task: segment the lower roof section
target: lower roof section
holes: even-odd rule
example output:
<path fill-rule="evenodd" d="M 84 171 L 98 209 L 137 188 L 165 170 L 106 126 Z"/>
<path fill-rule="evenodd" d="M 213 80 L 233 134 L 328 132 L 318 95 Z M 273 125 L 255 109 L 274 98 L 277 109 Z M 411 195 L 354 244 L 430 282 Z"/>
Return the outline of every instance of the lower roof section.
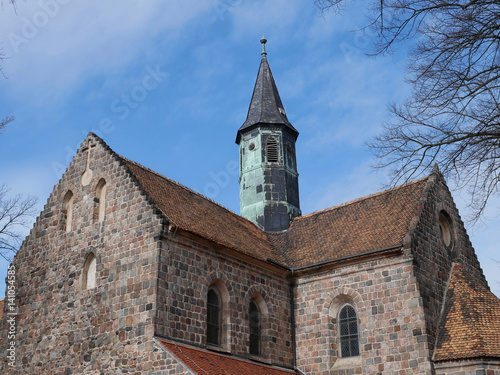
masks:
<path fill-rule="evenodd" d="M 277 367 L 234 357 L 228 354 L 219 353 L 182 344 L 173 341 L 156 338 L 157 342 L 177 361 L 186 368 L 193 374 L 226 375 L 257 375 L 261 374 L 272 375 L 287 375 L 298 374 L 294 370 Z"/>
<path fill-rule="evenodd" d="M 466 271 L 462 265 L 455 263 L 452 269 L 448 288 L 446 292 L 444 304 L 433 361 L 434 362 L 467 359 L 490 358 L 500 359 L 500 299 L 493 294 L 482 282 Z"/>

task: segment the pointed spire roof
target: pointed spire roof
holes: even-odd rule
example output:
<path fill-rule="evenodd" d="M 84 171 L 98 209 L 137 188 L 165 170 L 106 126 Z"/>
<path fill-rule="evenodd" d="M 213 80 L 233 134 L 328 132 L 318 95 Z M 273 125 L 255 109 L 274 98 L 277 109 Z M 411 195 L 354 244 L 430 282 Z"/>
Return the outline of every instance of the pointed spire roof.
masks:
<path fill-rule="evenodd" d="M 297 138 L 298 132 L 289 121 L 287 117 L 275 82 L 267 59 L 267 55 L 265 48 L 266 39 L 262 37 L 261 42 L 263 45 L 262 58 L 249 109 L 246 120 L 243 125 L 239 128 L 236 143 L 239 143 L 240 135 L 242 131 L 249 129 L 260 124 L 264 124 L 283 125 L 294 133 Z"/>

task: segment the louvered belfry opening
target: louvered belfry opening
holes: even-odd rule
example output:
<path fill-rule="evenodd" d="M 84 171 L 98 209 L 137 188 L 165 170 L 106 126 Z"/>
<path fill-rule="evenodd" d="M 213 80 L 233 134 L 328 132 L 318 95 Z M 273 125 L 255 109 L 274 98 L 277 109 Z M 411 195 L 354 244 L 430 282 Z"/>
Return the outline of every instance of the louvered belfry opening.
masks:
<path fill-rule="evenodd" d="M 355 311 L 353 307 L 349 305 L 345 305 L 341 310 L 339 316 L 340 339 L 341 353 L 341 357 L 351 357 L 358 356 L 359 354 L 358 327 L 357 316 Z"/>
<path fill-rule="evenodd" d="M 267 140 L 266 145 L 266 154 L 267 162 L 278 162 L 279 158 L 278 144 L 277 140 L 273 137 L 269 137 Z"/>

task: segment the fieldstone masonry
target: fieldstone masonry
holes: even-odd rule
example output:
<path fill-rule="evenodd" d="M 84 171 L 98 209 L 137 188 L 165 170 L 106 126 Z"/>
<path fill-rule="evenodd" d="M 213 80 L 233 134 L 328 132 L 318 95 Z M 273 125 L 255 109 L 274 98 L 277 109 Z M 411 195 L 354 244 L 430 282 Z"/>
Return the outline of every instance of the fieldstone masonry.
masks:
<path fill-rule="evenodd" d="M 327 273 L 302 277 L 298 280 L 296 309 L 298 354 L 297 364 L 305 373 L 324 374 L 391 374 L 395 373 L 414 374 L 431 374 L 431 367 L 422 300 L 418 291 L 410 257 L 397 256 L 364 262 L 334 269 Z M 345 303 L 351 303 L 357 311 L 359 324 L 361 358 L 353 363 L 351 359 L 340 358 L 338 343 L 337 321 L 340 308 Z"/>
<path fill-rule="evenodd" d="M 225 331 L 227 335 L 223 349 L 248 358 L 248 307 L 251 299 L 258 293 L 264 299 L 268 312 L 262 319 L 262 362 L 293 366 L 289 280 L 271 267 L 264 269 L 222 253 L 207 245 L 205 241 L 177 233 L 169 233 L 164 220 L 112 151 L 96 137 L 90 134 L 52 194 L 14 261 L 17 271 L 17 293 L 20 321 L 16 343 L 17 368 L 7 368 L 5 360 L 5 334 L 2 338 L 0 371 L 16 374 L 35 373 L 39 374 L 116 373 L 179 373 L 179 366 L 173 363 L 166 353 L 155 348 L 153 336 L 169 337 L 204 346 L 206 342 L 206 295 L 209 287 L 215 280 L 222 280 L 227 287 L 229 299 L 224 305 Z M 82 269 L 90 252 L 97 257 L 96 288 L 81 290 Z M 99 223 L 94 214 L 96 185 L 103 178 L 107 181 L 105 219 Z M 63 211 L 64 198 L 68 191 L 73 192 L 73 211 L 69 233 L 60 223 L 68 217 Z M 87 143 L 90 139 L 96 145 L 89 159 Z M 82 174 L 87 178 L 91 168 L 93 176 L 89 183 L 82 185 Z M 4 315 L 1 327 L 6 327 Z"/>
<path fill-rule="evenodd" d="M 0 374 L 209 374 L 198 365 L 175 357 L 183 349 L 198 353 L 201 360 L 227 364 L 232 373 L 239 373 L 235 359 L 265 373 L 331 375 L 365 374 L 390 375 L 500 375 L 500 342 L 482 344 L 482 350 L 495 358 L 480 358 L 472 353 L 450 353 L 438 334 L 452 267 L 458 262 L 473 280 L 471 289 L 482 284 L 479 305 L 485 296 L 500 307 L 500 302 L 491 294 L 448 187 L 438 169 L 425 179 L 313 214 L 301 216 L 295 143 L 298 133 L 287 118 L 263 48 L 261 64 L 247 118 L 236 136 L 240 149 L 240 197 L 242 217 L 159 174 L 115 154 L 101 139 L 90 132 L 54 190 L 14 259 L 16 289 L 15 366 L 8 365 L 7 304 L 0 319 Z M 340 312 L 348 303 L 353 312 L 348 323 L 357 326 L 354 341 L 359 344 L 359 355 L 344 356 L 340 346 Z M 218 291 L 210 310 L 217 316 L 216 332 L 207 345 L 207 294 L 212 287 Z M 250 354 L 250 301 L 258 305 L 260 336 L 252 330 L 252 344 L 257 337 L 260 353 Z M 433 360 L 435 346 L 446 352 L 443 360 Z M 87 270 L 95 266 L 95 276 L 87 283 Z M 449 337 L 447 342 L 453 349 L 456 343 Z"/>
<path fill-rule="evenodd" d="M 0 372 L 12 374 L 76 374 L 80 373 L 113 374 L 187 374 L 191 371 L 159 345 L 155 337 L 174 340 L 201 348 L 206 348 L 206 296 L 211 285 L 216 285 L 222 293 L 223 336 L 221 346 L 213 349 L 239 357 L 288 368 L 296 366 L 305 374 L 499 374 L 499 365 L 491 362 L 433 363 L 432 356 L 438 322 L 452 262 L 459 262 L 486 284 L 473 249 L 442 177 L 437 172 L 429 178 L 421 201 L 403 244 L 371 255 L 296 270 L 233 251 L 194 234 L 178 228 L 163 215 L 119 157 L 91 133 L 57 185 L 14 260 L 17 273 L 17 301 L 19 309 L 16 343 L 16 368 L 6 365 L 6 315 L 2 319 Z M 359 327 L 360 357 L 342 358 L 338 344 L 338 312 L 348 302 L 356 311 Z M 257 297 L 260 302 L 262 356 L 249 356 L 249 303 Z M 83 288 L 82 273 L 89 254 L 96 256 L 96 287 L 88 289 Z M 441 211 L 446 211 L 452 223 L 452 241 L 448 246 L 443 242 L 438 219 Z M 70 190 L 72 194 L 72 213 L 63 212 L 65 198 Z M 105 179 L 105 197 L 96 199 L 98 185 L 102 188 Z M 105 204 L 103 218 L 96 214 L 96 204 Z M 70 220 L 67 232 L 65 220 Z"/>
<path fill-rule="evenodd" d="M 165 352 L 154 352 L 153 340 L 159 265 L 158 252 L 160 242 L 154 235 L 162 226 L 162 220 L 108 147 L 90 135 L 88 140 L 96 144 L 89 159 L 93 177 L 87 185 L 82 185 L 82 175 L 87 169 L 88 154 L 80 149 L 53 192 L 14 260 L 17 278 L 16 295 L 19 309 L 16 344 L 16 368 L 7 367 L 5 360 L 5 335 L 1 335 L 2 343 L 0 372 L 14 374 L 140 373 L 155 372 L 162 369 L 161 361 L 165 359 Z M 82 291 L 80 281 L 85 260 L 91 252 L 97 257 L 96 288 Z M 97 223 L 93 216 L 95 189 L 100 178 L 105 178 L 107 185 L 105 219 Z M 71 229 L 67 234 L 60 224 L 66 218 L 62 211 L 64 197 L 69 190 L 73 193 L 73 211 Z M 5 316 L 1 324 L 5 328 Z"/>
<path fill-rule="evenodd" d="M 429 348 L 433 350 L 445 292 L 453 263 L 457 262 L 464 266 L 470 273 L 487 285 L 485 278 L 460 216 L 443 178 L 433 174 L 431 178 L 433 183 L 428 184 L 426 188 L 426 194 L 428 198 L 420 202 L 420 211 L 414 222 L 414 227 L 412 235 L 406 243 L 407 248 L 412 250 L 413 261 L 420 294 L 424 303 L 426 324 L 429 332 L 428 339 Z M 451 243 L 448 247 L 443 241 L 439 226 L 439 215 L 444 210 L 451 218 Z"/>
<path fill-rule="evenodd" d="M 267 313 L 262 314 L 261 328 L 262 332 L 262 355 L 259 360 L 267 363 L 290 367 L 293 365 L 291 326 L 291 317 L 290 286 L 285 276 L 268 269 L 263 269 L 249 263 L 221 253 L 211 248 L 189 240 L 179 235 L 163 243 L 162 254 L 164 269 L 158 291 L 158 296 L 156 333 L 160 336 L 173 338 L 203 347 L 206 345 L 206 297 L 210 286 L 219 279 L 222 283 L 229 296 L 223 305 L 224 338 L 223 349 L 228 352 L 248 358 L 249 338 L 249 303 L 257 293 L 265 301 Z"/>

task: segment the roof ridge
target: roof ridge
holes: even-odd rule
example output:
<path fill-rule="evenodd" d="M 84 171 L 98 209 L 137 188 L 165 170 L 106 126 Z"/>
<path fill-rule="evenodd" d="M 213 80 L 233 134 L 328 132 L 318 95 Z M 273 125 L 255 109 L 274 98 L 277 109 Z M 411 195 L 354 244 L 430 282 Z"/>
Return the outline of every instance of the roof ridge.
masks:
<path fill-rule="evenodd" d="M 206 196 L 172 179 L 165 176 L 160 173 L 153 170 L 139 163 L 127 158 L 117 154 L 120 158 L 127 162 L 129 162 L 149 172 L 154 174 L 163 179 L 167 180 L 180 187 L 216 205 L 227 211 L 238 218 L 243 219 L 253 224 L 252 222 L 238 214 L 228 208 Z"/>
<path fill-rule="evenodd" d="M 406 187 L 423 181 L 429 178 L 429 176 L 425 176 L 416 180 L 408 182 L 398 186 L 381 191 L 367 195 L 363 197 L 357 198 L 350 201 L 346 202 L 324 209 L 312 212 L 308 214 L 302 216 L 296 217 L 292 223 L 299 220 L 319 214 L 322 214 L 333 210 L 338 208 L 343 207 L 369 199 L 374 198 L 387 193 L 401 189 Z"/>

